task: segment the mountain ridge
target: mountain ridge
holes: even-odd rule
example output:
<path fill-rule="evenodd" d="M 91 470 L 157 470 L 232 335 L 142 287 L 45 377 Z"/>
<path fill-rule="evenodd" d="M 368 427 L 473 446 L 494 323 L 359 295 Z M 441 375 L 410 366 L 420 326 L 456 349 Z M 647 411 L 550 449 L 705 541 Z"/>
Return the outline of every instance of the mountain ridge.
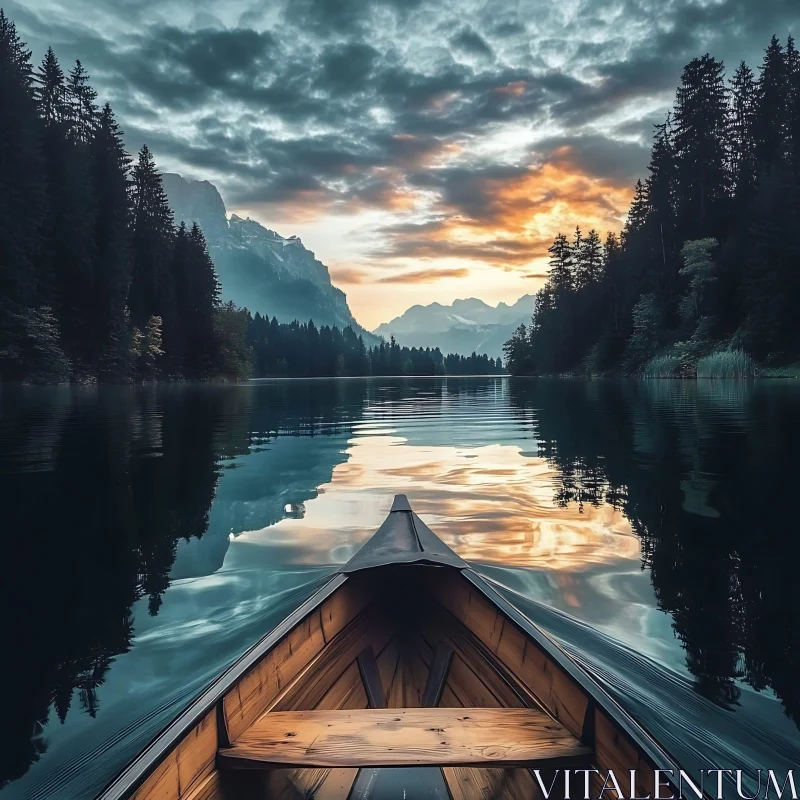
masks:
<path fill-rule="evenodd" d="M 356 321 L 348 305 L 345 293 L 332 283 L 328 269 L 296 236 L 284 237 L 254 220 L 233 214 L 229 218 L 223 198 L 214 184 L 206 180 L 187 180 L 177 173 L 164 173 L 162 177 L 164 188 L 176 222 L 197 223 L 203 231 L 220 280 L 222 299 L 286 323 L 313 319 L 316 325 L 335 325 L 341 329 L 349 326 L 364 337 L 367 344 L 377 343 L 377 339 Z"/>
<path fill-rule="evenodd" d="M 426 305 L 416 304 L 397 317 L 380 325 L 373 330 L 373 334 L 387 338 L 393 335 L 400 344 L 412 347 L 439 347 L 443 352 L 476 353 L 502 358 L 502 347 L 520 323 L 528 322 L 533 312 L 534 296 L 526 294 L 510 305 L 501 301 L 494 307 L 477 298 L 460 298 L 447 305 L 435 302 Z"/>

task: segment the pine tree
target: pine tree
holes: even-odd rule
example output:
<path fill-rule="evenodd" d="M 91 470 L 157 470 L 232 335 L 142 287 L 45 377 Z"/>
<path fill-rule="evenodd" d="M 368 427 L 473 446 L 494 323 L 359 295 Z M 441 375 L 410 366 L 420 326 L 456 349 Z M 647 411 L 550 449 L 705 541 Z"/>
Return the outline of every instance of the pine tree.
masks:
<path fill-rule="evenodd" d="M 560 298 L 573 289 L 573 256 L 572 247 L 564 234 L 558 234 L 548 251 L 551 255 L 549 266 L 548 281 L 557 305 Z"/>
<path fill-rule="evenodd" d="M 600 235 L 593 228 L 581 242 L 577 259 L 576 278 L 576 285 L 579 289 L 591 286 L 597 282 L 601 277 L 603 261 L 603 250 Z"/>
<path fill-rule="evenodd" d="M 609 232 L 604 245 L 603 256 L 603 281 L 601 290 L 604 294 L 606 313 L 606 327 L 604 349 L 604 356 L 609 357 L 606 352 L 609 348 L 619 344 L 619 338 L 623 329 L 623 321 L 625 312 L 626 278 L 621 257 L 622 250 L 620 241 L 613 232 Z M 605 367 L 605 362 L 598 366 Z"/>
<path fill-rule="evenodd" d="M 587 280 L 588 249 L 596 250 L 593 234 L 577 237 L 577 253 L 561 235 L 550 249 L 551 269 L 548 283 L 536 296 L 534 317 L 525 337 L 517 336 L 518 364 L 526 357 L 543 373 L 585 368 L 596 371 L 617 365 L 632 371 L 670 344 L 676 357 L 694 359 L 719 346 L 743 347 L 758 360 L 795 361 L 800 348 L 800 239 L 791 233 L 800 227 L 800 55 L 791 36 L 784 49 L 774 36 L 767 50 L 758 81 L 745 63 L 740 64 L 726 91 L 722 64 L 707 54 L 686 65 L 677 94 L 674 117 L 656 128 L 647 182 L 638 181 L 621 240 L 608 236 L 599 281 Z"/>
<path fill-rule="evenodd" d="M 677 93 L 674 120 L 674 143 L 678 186 L 677 199 L 677 214 L 681 239 L 695 239 L 710 235 L 722 236 L 724 232 L 730 186 L 728 169 L 727 130 L 728 107 L 723 64 L 707 54 L 691 61 L 684 69 Z"/>
<path fill-rule="evenodd" d="M 95 263 L 94 228 L 95 209 L 92 194 L 88 153 L 84 145 L 73 141 L 69 134 L 69 109 L 63 73 L 53 51 L 49 48 L 37 76 L 40 111 L 45 123 L 43 150 L 46 168 L 49 203 L 47 222 L 49 237 L 49 263 L 46 268 L 47 304 L 52 306 L 60 325 L 64 350 L 81 368 L 89 365 L 94 345 L 93 328 L 94 267 Z"/>
<path fill-rule="evenodd" d="M 530 346 L 528 332 L 525 325 L 521 324 L 514 332 L 511 338 L 504 344 L 503 349 L 507 368 L 512 375 L 520 375 L 527 374 L 534 371 L 534 365 L 530 363 Z"/>
<path fill-rule="evenodd" d="M 649 201 L 645 185 L 638 179 L 635 188 L 634 197 L 628 215 L 623 234 L 623 239 L 629 239 L 635 234 L 643 228 L 649 214 Z"/>
<path fill-rule="evenodd" d="M 571 286 L 574 290 L 579 287 L 579 274 L 581 269 L 580 262 L 583 240 L 581 231 L 579 226 L 576 226 L 575 233 L 570 247 L 571 257 L 569 263 L 572 276 L 571 282 Z"/>
<path fill-rule="evenodd" d="M 85 143 L 89 141 L 96 128 L 98 121 L 98 111 L 95 101 L 98 93 L 88 84 L 89 76 L 78 59 L 69 75 L 67 86 L 67 92 L 69 107 L 69 120 L 71 136 L 77 141 Z"/>
<path fill-rule="evenodd" d="M 191 373 L 191 358 L 189 337 L 185 328 L 185 317 L 192 304 L 191 298 L 188 297 L 190 276 L 193 269 L 193 255 L 185 222 L 181 221 L 176 230 L 172 245 L 172 257 L 168 268 L 174 288 L 175 312 L 172 319 L 169 351 L 170 369 L 173 373 L 187 378 Z"/>
<path fill-rule="evenodd" d="M 787 69 L 784 50 L 777 37 L 773 36 L 760 68 L 761 73 L 758 83 L 758 99 L 755 120 L 756 157 L 760 168 L 765 171 L 783 158 L 785 151 L 786 127 L 786 105 Z"/>
<path fill-rule="evenodd" d="M 653 215 L 661 228 L 671 232 L 675 223 L 675 197 L 676 167 L 674 137 L 671 114 L 663 124 L 655 126 L 650 162 L 648 167 L 649 175 L 646 184 L 646 192 L 649 213 Z"/>
<path fill-rule="evenodd" d="M 745 282 L 744 305 L 747 314 L 740 335 L 749 352 L 757 359 L 795 359 L 800 345 L 800 329 L 797 310 L 800 305 L 800 240 L 795 236 L 786 236 L 786 232 L 800 229 L 800 186 L 782 164 L 774 164 L 764 176 L 757 189 L 753 206 L 753 220 L 750 234 L 752 241 L 749 252 Z"/>
<path fill-rule="evenodd" d="M 94 235 L 96 246 L 95 322 L 94 326 L 96 346 L 102 357 L 112 358 L 111 352 L 118 342 L 127 338 L 125 331 L 129 322 L 124 315 L 131 279 L 130 223 L 131 219 L 128 180 L 131 159 L 125 151 L 120 130 L 110 106 L 106 103 L 99 115 L 98 122 L 89 144 L 93 196 L 96 204 L 95 229 Z"/>
<path fill-rule="evenodd" d="M 214 314 L 214 326 L 217 352 L 215 358 L 216 367 L 219 374 L 238 379 L 247 377 L 250 373 L 253 355 L 252 350 L 247 343 L 247 332 L 249 325 L 249 315 L 246 310 L 238 308 L 231 302 L 216 307 Z M 277 326 L 277 321 L 273 317 L 273 322 Z"/>
<path fill-rule="evenodd" d="M 209 374 L 221 349 L 219 329 L 242 330 L 241 318 L 215 314 L 220 289 L 203 235 L 197 227 L 181 233 L 181 259 L 173 251 L 175 236 L 172 214 L 151 154 L 145 146 L 132 175 L 119 128 L 108 103 L 99 113 L 88 74 L 78 60 L 66 79 L 53 50 L 49 48 L 35 73 L 27 49 L 0 8 L 0 299 L 0 379 L 17 378 L 63 380 L 67 372 L 125 380 L 134 368 L 149 377 L 157 368 L 184 369 L 194 377 Z M 315 338 L 318 334 L 312 323 L 309 327 L 307 355 L 316 354 Z M 337 349 L 339 332 L 329 332 Z"/>
<path fill-rule="evenodd" d="M 69 109 L 65 79 L 63 72 L 52 48 L 48 48 L 41 65 L 35 76 L 37 87 L 36 93 L 42 117 L 49 125 L 66 122 L 69 118 Z"/>
<path fill-rule="evenodd" d="M 132 261 L 132 275 L 128 301 L 134 325 L 142 330 L 151 316 L 161 317 L 163 324 L 163 342 L 167 357 L 180 361 L 180 355 L 177 351 L 180 334 L 172 267 L 172 252 L 175 235 L 173 218 L 163 187 L 161 176 L 157 170 L 150 150 L 144 145 L 139 154 L 139 158 L 132 171 L 133 230 L 131 251 Z"/>
<path fill-rule="evenodd" d="M 212 367 L 214 333 L 214 310 L 219 300 L 219 286 L 214 266 L 209 254 L 204 236 L 196 222 L 187 233 L 182 222 L 177 236 L 175 252 L 180 256 L 175 274 L 178 308 L 186 341 L 185 348 L 186 366 L 191 376 L 198 377 L 207 374 Z"/>
<path fill-rule="evenodd" d="M 730 82 L 731 110 L 730 128 L 731 150 L 731 168 L 734 196 L 739 215 L 745 214 L 752 200 L 757 174 L 755 130 L 758 94 L 758 88 L 753 71 L 745 62 L 741 62 Z"/>
<path fill-rule="evenodd" d="M 41 150 L 42 126 L 37 114 L 30 52 L 18 36 L 15 26 L 0 8 L 0 166 L 0 298 L 0 379 L 24 377 L 25 365 L 16 354 L 17 322 L 24 309 L 41 305 L 40 279 L 43 256 L 42 250 L 43 222 L 46 206 L 45 184 Z"/>

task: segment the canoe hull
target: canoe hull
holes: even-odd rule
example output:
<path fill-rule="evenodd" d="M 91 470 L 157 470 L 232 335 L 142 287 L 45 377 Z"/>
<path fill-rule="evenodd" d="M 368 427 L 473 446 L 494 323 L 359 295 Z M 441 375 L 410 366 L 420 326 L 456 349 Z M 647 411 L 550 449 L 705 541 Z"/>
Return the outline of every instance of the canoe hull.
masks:
<path fill-rule="evenodd" d="M 655 769 L 678 771 L 671 758 L 588 673 L 429 531 L 404 502 L 396 503 L 381 534 L 312 597 L 226 671 L 101 793 L 100 800 L 238 800 L 245 797 L 316 797 L 327 800 L 367 797 L 374 773 L 365 767 L 434 765 L 440 767 L 449 793 L 455 798 L 498 796 L 534 797 L 541 793 L 530 769 L 593 768 L 594 797 L 602 787 L 602 777 L 612 770 L 625 796 L 654 794 Z M 368 708 L 413 709 L 425 706 L 437 726 L 424 731 L 367 736 L 376 715 L 363 716 Z M 275 724 L 301 724 L 301 712 L 346 712 L 326 723 L 327 760 L 323 760 L 313 736 L 302 754 L 291 740 L 298 733 L 287 730 L 285 748 L 274 738 Z M 505 724 L 512 740 L 539 728 L 559 731 L 562 750 L 534 737 L 524 759 L 496 743 Z M 453 722 L 454 709 L 471 709 L 506 720 L 481 732 Z M 331 749 L 330 741 L 353 742 L 358 719 L 366 735 L 349 759 Z M 432 746 L 430 731 L 447 730 L 453 726 L 463 745 L 459 751 L 443 732 L 440 745 Z M 416 743 L 430 740 L 427 751 L 421 756 Z M 581 782 L 575 797 L 584 795 Z M 385 752 L 374 752 L 385 741 Z"/>

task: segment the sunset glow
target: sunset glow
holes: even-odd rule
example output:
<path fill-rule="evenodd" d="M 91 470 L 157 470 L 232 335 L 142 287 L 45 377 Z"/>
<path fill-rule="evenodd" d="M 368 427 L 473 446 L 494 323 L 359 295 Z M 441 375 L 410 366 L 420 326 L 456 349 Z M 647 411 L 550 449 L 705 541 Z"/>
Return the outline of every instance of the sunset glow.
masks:
<path fill-rule="evenodd" d="M 19 27 L 38 58 L 51 43 L 65 62 L 80 56 L 100 94 L 116 109 L 131 152 L 148 143 L 161 169 L 216 184 L 230 212 L 251 217 L 284 236 L 297 235 L 329 268 L 335 284 L 343 289 L 358 322 L 371 329 L 415 304 L 474 296 L 494 304 L 537 291 L 547 274 L 548 248 L 556 234 L 596 228 L 601 235 L 621 229 L 637 178 L 645 178 L 653 128 L 671 106 L 680 70 L 690 58 L 711 48 L 725 62 L 759 58 L 761 28 L 775 21 L 742 4 L 677 2 L 660 7 L 656 18 L 649 3 L 635 2 L 618 7 L 594 0 L 559 4 L 531 1 L 513 7 L 462 0 L 450 5 L 417 0 L 346 0 L 332 4 L 302 0 L 204 5 L 201 11 L 179 0 L 117 4 L 90 0 L 40 0 L 15 10 Z"/>

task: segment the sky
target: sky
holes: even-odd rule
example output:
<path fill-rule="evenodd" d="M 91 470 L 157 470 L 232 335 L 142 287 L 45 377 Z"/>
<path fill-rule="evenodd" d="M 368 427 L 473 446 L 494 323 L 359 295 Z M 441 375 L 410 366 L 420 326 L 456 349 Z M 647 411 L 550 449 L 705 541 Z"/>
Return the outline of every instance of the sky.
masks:
<path fill-rule="evenodd" d="M 645 176 L 653 128 L 671 107 L 683 65 L 708 51 L 733 69 L 743 59 L 756 68 L 772 35 L 800 34 L 800 0 L 400 0 L 28 0 L 0 0 L 39 60 L 50 44 L 65 67 L 80 57 L 101 97 L 116 110 L 131 152 L 148 143 L 161 169 L 216 184 L 230 212 L 248 215 L 284 236 L 297 235 L 330 269 L 333 282 L 345 291 L 358 322 L 371 329 L 415 304 L 476 296 L 494 305 L 540 289 L 546 275 L 548 249 L 556 233 L 595 228 L 602 234 L 622 227 L 636 179 Z"/>

